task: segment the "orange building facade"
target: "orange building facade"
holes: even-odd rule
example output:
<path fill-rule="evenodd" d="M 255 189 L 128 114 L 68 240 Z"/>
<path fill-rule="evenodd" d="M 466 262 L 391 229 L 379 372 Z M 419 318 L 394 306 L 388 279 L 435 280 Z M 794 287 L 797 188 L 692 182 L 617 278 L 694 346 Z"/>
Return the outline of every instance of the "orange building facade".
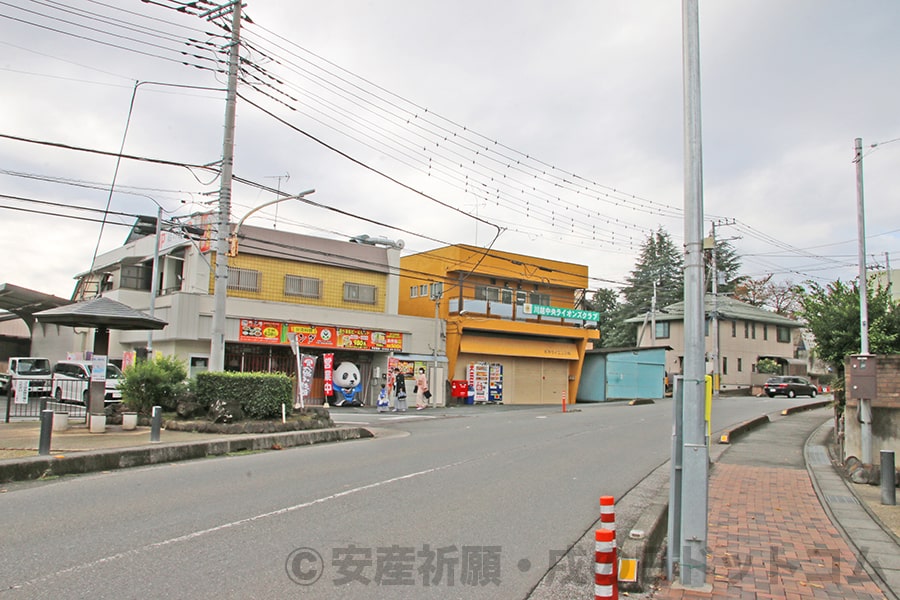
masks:
<path fill-rule="evenodd" d="M 399 314 L 436 318 L 434 350 L 444 346 L 447 359 L 447 381 L 467 382 L 467 396 L 458 400 L 473 403 L 501 402 L 505 404 L 574 404 L 585 354 L 601 334 L 596 328 L 596 313 L 582 310 L 580 302 L 588 283 L 588 268 L 582 265 L 463 245 L 453 245 L 400 258 Z"/>

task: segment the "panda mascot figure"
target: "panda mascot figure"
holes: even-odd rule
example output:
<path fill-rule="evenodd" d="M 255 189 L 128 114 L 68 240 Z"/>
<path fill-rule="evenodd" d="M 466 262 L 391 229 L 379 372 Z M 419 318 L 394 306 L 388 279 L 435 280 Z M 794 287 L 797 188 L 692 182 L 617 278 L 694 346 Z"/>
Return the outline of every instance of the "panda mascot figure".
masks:
<path fill-rule="evenodd" d="M 347 406 L 363 406 L 359 397 L 362 392 L 362 387 L 361 376 L 358 368 L 355 364 L 347 362 L 342 362 L 336 368 L 333 373 L 333 383 L 336 390 L 336 401 L 334 405 L 338 407 Z"/>

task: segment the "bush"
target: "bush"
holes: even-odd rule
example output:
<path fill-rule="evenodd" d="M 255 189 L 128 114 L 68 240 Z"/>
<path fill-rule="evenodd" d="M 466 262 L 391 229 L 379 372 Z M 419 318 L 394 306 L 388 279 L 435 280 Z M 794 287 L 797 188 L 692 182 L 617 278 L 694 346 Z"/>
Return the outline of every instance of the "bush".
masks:
<path fill-rule="evenodd" d="M 205 372 L 204 372 L 197 375 L 196 388 L 197 401 L 206 406 L 210 406 L 217 401 L 239 403 L 244 415 L 251 419 L 269 419 L 281 416 L 282 404 L 292 407 L 292 380 L 284 374 L 274 373 Z"/>
<path fill-rule="evenodd" d="M 166 411 L 174 411 L 178 401 L 188 393 L 187 369 L 184 363 L 176 358 L 161 355 L 152 360 L 138 361 L 124 371 L 124 378 L 119 385 L 122 393 L 123 404 L 129 408 L 145 415 L 151 415 L 153 406 L 159 405 Z"/>
<path fill-rule="evenodd" d="M 782 369 L 778 362 L 772 359 L 768 358 L 763 358 L 758 361 L 757 365 L 757 369 L 759 373 L 768 374 L 781 374 Z"/>

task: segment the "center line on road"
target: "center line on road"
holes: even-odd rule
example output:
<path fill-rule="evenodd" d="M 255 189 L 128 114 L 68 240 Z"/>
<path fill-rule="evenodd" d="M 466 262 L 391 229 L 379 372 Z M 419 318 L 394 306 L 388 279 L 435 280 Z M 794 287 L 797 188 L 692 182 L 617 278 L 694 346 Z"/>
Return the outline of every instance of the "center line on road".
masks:
<path fill-rule="evenodd" d="M 478 457 L 459 461 L 371 483 L 298 504 L 223 524 L 217 526 L 164 540 L 64 569 L 18 584 L 10 584 L 5 590 L 12 590 L 45 582 L 57 577 L 89 569 L 125 558 L 138 555 L 148 551 L 187 541 L 196 539 L 209 534 L 229 529 L 264 519 L 285 514 L 386 485 L 430 474 L 455 467 L 484 458 Z"/>

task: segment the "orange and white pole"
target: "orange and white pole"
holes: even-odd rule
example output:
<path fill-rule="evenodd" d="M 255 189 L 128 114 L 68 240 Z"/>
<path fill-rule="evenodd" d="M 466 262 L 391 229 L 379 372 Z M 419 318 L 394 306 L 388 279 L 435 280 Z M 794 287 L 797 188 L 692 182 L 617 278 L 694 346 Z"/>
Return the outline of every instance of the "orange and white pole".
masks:
<path fill-rule="evenodd" d="M 612 531 L 615 539 L 615 533 L 616 529 L 615 522 L 615 501 L 613 496 L 601 496 L 599 501 L 600 503 L 600 515 L 601 527 Z"/>
<path fill-rule="evenodd" d="M 613 530 L 606 529 L 597 529 L 595 533 L 595 600 L 618 600 L 618 595 L 615 534 Z"/>

